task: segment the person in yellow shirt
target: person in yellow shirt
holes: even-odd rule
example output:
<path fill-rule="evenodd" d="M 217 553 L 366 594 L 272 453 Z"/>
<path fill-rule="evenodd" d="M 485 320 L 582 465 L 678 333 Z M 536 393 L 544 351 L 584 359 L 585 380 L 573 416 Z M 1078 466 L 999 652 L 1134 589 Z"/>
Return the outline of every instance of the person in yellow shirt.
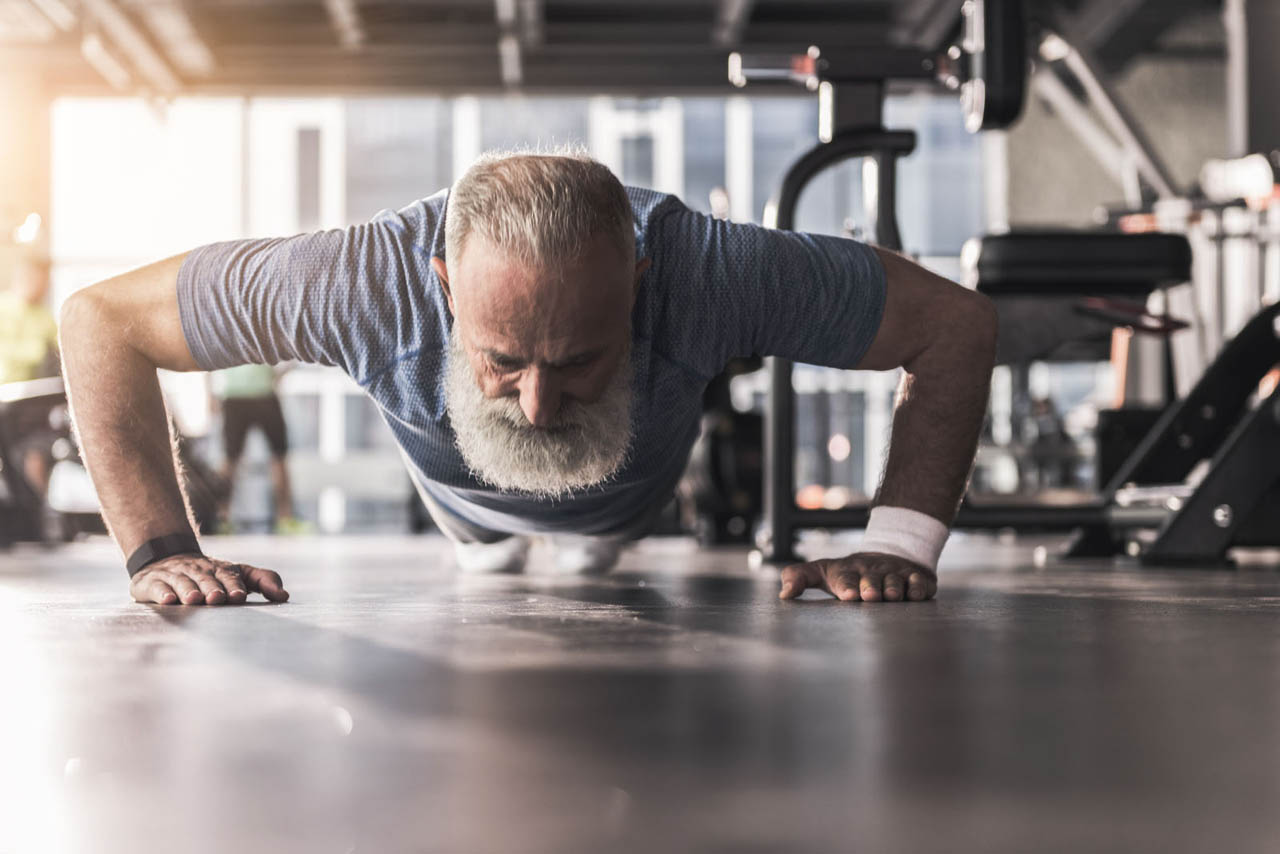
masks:
<path fill-rule="evenodd" d="M 41 257 L 24 257 L 19 260 L 9 288 L 0 292 L 0 385 L 57 376 L 59 372 L 56 321 L 47 304 L 49 285 L 49 262 Z M 10 409 L 5 427 L 13 446 L 12 451 L 22 462 L 23 472 L 29 485 L 42 497 L 47 487 L 51 460 L 49 450 L 51 441 L 47 407 L 23 407 L 20 403 Z"/>
<path fill-rule="evenodd" d="M 33 380 L 58 375 L 57 329 L 54 317 L 47 305 L 49 285 L 49 263 L 43 258 L 25 258 L 19 261 L 10 289 L 0 292 L 0 384 Z"/>

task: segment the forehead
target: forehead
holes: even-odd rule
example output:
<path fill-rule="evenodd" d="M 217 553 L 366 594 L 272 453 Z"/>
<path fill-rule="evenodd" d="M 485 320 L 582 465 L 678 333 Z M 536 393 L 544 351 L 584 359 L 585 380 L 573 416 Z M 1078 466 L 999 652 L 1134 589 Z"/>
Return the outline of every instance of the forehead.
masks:
<path fill-rule="evenodd" d="M 457 264 L 451 266 L 451 286 L 458 317 L 479 346 L 497 346 L 505 343 L 533 346 L 539 343 L 597 343 L 617 336 L 619 328 L 625 329 L 631 303 L 631 268 L 608 241 L 593 246 L 582 258 L 553 269 L 534 269 L 509 256 L 484 239 L 476 238 L 467 244 Z"/>

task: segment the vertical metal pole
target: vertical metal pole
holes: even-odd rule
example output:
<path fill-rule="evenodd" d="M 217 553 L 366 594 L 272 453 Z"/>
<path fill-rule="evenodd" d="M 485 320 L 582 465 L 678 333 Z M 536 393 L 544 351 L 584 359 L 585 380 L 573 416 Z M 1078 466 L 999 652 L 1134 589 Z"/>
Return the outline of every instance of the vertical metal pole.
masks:
<path fill-rule="evenodd" d="M 1220 353 L 1226 339 L 1226 318 L 1227 302 L 1226 298 L 1227 280 L 1227 240 L 1225 208 L 1219 207 L 1216 213 L 1216 248 L 1217 280 L 1215 290 L 1216 303 L 1215 310 L 1216 314 L 1213 328 L 1214 356 Z"/>
<path fill-rule="evenodd" d="M 816 461 L 814 475 L 814 481 L 829 488 L 834 482 L 832 475 L 832 459 L 827 450 L 827 440 L 832 434 L 830 394 L 825 385 L 820 384 L 813 392 L 813 419 L 817 428 L 816 443 Z"/>
<path fill-rule="evenodd" d="M 901 251 L 903 247 L 896 210 L 896 154 L 882 150 L 874 153 L 868 162 L 874 163 L 877 176 L 877 209 L 875 219 L 875 242 L 886 249 Z"/>
<path fill-rule="evenodd" d="M 792 361 L 770 356 L 766 361 L 770 382 L 767 417 L 765 421 L 765 442 L 769 452 L 764 473 L 764 524 L 760 546 L 766 560 L 773 562 L 788 562 L 796 559 L 794 548 L 795 529 L 793 521 L 795 500 L 794 419 L 795 404 L 792 383 Z"/>
<path fill-rule="evenodd" d="M 1248 155 L 1249 115 L 1248 35 L 1246 27 L 1246 0 L 1223 0 L 1223 21 L 1226 38 L 1226 103 L 1227 157 L 1240 158 Z"/>

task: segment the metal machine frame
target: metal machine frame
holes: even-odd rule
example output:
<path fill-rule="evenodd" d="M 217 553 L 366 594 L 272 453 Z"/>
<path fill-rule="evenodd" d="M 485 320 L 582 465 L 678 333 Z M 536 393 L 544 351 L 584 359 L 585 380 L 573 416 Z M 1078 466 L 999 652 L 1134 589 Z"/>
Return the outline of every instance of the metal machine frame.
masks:
<path fill-rule="evenodd" d="M 1280 436 L 1280 389 L 1256 408 L 1249 405 L 1262 377 L 1280 360 L 1280 309 L 1273 307 L 1262 312 L 1224 349 L 1187 399 L 1172 405 L 1095 501 L 1069 505 L 964 501 L 953 524 L 960 528 L 983 529 L 1018 528 L 1082 532 L 1067 555 L 1080 557 L 1114 555 L 1122 546 L 1148 564 L 1219 563 L 1230 546 L 1280 544 L 1280 456 L 1273 451 Z M 847 159 L 866 158 L 866 205 L 874 241 L 885 248 L 901 250 L 895 199 L 897 159 L 915 150 L 914 132 L 885 129 L 882 123 L 884 81 L 865 74 L 844 74 L 828 66 L 805 82 L 820 93 L 820 143 L 795 162 L 786 174 L 766 225 L 791 230 L 800 194 L 821 172 Z M 756 539 L 766 561 L 778 563 L 796 560 L 795 534 L 803 528 L 860 528 L 868 523 L 870 505 L 823 510 L 799 508 L 795 502 L 795 399 L 791 360 L 766 358 L 770 391 L 765 414 L 764 516 Z M 1117 132 L 1127 118 L 1095 76 L 1089 58 L 1071 51 L 1060 59 L 1096 84 L 1086 87 L 1121 141 L 1136 171 L 1160 193 L 1170 190 L 1164 171 L 1139 134 Z M 1194 488 L 1181 485 L 1198 462 L 1212 455 L 1206 475 Z M 1137 531 L 1156 530 L 1150 541 L 1129 538 Z M 1146 497 L 1134 503 L 1124 497 L 1136 489 Z"/>
<path fill-rule="evenodd" d="M 1186 397 L 1169 408 L 1113 477 L 1103 492 L 1115 505 L 1106 522 L 1110 530 L 1087 529 L 1067 554 L 1079 557 L 1113 554 L 1116 542 L 1135 525 L 1156 527 L 1152 542 L 1128 541 L 1145 563 L 1160 564 L 1217 562 L 1231 545 L 1271 546 L 1280 542 L 1280 392 L 1280 385 L 1253 406 L 1261 382 L 1280 362 L 1280 303 L 1261 310 L 1225 347 Z M 1210 460 L 1204 474 L 1194 488 L 1153 488 L 1145 499 L 1139 491 L 1143 484 L 1183 484 L 1202 460 Z M 1138 493 L 1136 502 L 1125 495 L 1130 491 Z"/>

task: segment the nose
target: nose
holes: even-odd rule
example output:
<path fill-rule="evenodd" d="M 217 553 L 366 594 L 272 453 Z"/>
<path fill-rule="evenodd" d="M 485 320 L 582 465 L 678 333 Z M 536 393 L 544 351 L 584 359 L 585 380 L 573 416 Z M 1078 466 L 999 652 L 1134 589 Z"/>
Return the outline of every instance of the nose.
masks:
<path fill-rule="evenodd" d="M 554 371 L 535 366 L 526 371 L 518 386 L 520 406 L 530 424 L 537 428 L 545 428 L 553 423 L 560 407 L 561 398 L 560 385 Z"/>

